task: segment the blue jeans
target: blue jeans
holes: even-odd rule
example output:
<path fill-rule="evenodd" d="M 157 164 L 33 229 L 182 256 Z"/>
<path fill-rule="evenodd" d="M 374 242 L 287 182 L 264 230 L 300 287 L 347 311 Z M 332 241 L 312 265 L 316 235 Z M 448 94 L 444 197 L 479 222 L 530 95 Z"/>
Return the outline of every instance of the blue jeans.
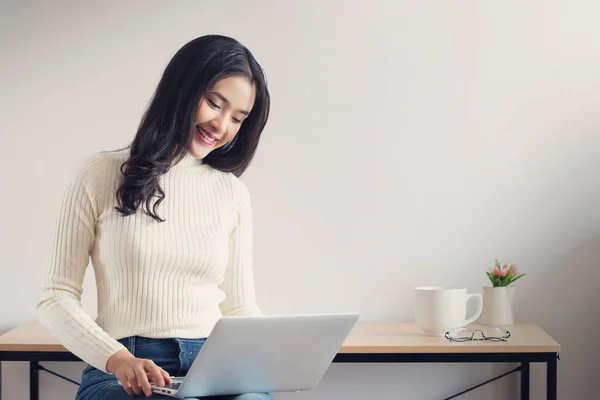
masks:
<path fill-rule="evenodd" d="M 179 338 L 159 339 L 154 339 L 137 336 L 133 336 L 119 340 L 135 357 L 152 360 L 172 376 L 182 377 L 186 375 L 193 362 L 204 343 L 206 339 L 183 339 Z M 153 400 L 167 400 L 173 398 L 153 393 L 152 397 L 138 396 L 130 396 L 121 386 L 114 375 L 108 374 L 89 365 L 82 372 L 81 384 L 77 393 L 75 400 L 130 400 L 135 398 Z M 235 396 L 202 397 L 203 400 L 274 400 L 268 393 L 249 393 Z"/>

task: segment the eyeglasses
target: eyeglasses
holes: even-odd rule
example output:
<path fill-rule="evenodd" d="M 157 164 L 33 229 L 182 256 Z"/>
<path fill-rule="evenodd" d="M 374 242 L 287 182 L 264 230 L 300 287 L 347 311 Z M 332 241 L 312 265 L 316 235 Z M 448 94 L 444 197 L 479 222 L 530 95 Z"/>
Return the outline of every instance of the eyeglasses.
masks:
<path fill-rule="evenodd" d="M 499 342 L 500 341 L 506 341 L 511 335 L 509 331 L 499 327 L 491 327 L 480 329 L 473 329 L 466 327 L 459 327 L 451 330 L 445 333 L 445 337 L 450 341 L 456 342 L 477 341 L 482 341 L 486 340 Z"/>

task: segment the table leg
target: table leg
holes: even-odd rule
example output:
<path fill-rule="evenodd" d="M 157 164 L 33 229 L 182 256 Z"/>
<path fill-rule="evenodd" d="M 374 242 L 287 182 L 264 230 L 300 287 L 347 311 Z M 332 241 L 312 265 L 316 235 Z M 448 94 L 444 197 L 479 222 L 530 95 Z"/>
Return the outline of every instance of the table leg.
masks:
<path fill-rule="evenodd" d="M 39 363 L 35 361 L 30 361 L 30 400 L 39 400 Z"/>
<path fill-rule="evenodd" d="M 0 400 L 2 400 L 2 361 L 0 361 Z"/>
<path fill-rule="evenodd" d="M 547 400 L 557 400 L 557 355 L 555 354 L 550 356 L 547 362 Z"/>
<path fill-rule="evenodd" d="M 521 389 L 520 400 L 529 400 L 530 396 L 530 362 L 521 362 Z"/>

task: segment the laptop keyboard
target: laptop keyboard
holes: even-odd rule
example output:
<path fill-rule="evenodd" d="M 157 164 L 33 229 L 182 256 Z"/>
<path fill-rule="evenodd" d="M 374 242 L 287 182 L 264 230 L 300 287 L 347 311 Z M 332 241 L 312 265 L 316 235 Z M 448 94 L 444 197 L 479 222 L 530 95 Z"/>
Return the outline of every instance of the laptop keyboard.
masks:
<path fill-rule="evenodd" d="M 182 383 L 182 381 L 178 381 L 172 380 L 174 381 L 170 384 L 166 384 L 165 382 L 165 386 L 162 388 L 169 389 L 178 390 L 180 387 Z M 160 389 L 158 386 L 154 385 L 156 388 Z"/>

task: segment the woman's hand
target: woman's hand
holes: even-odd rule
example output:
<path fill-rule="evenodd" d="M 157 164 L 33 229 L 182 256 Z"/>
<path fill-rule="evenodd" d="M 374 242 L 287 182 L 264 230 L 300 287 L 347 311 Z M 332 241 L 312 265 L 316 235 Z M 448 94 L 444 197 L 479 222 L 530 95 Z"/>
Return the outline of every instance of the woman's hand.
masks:
<path fill-rule="evenodd" d="M 166 371 L 156 365 L 152 360 L 136 358 L 128 350 L 124 349 L 119 351 L 109 358 L 107 365 L 107 371 L 115 376 L 129 395 L 141 395 L 142 391 L 148 397 L 152 395 L 152 387 L 151 389 L 149 378 L 160 387 L 173 382 Z"/>

